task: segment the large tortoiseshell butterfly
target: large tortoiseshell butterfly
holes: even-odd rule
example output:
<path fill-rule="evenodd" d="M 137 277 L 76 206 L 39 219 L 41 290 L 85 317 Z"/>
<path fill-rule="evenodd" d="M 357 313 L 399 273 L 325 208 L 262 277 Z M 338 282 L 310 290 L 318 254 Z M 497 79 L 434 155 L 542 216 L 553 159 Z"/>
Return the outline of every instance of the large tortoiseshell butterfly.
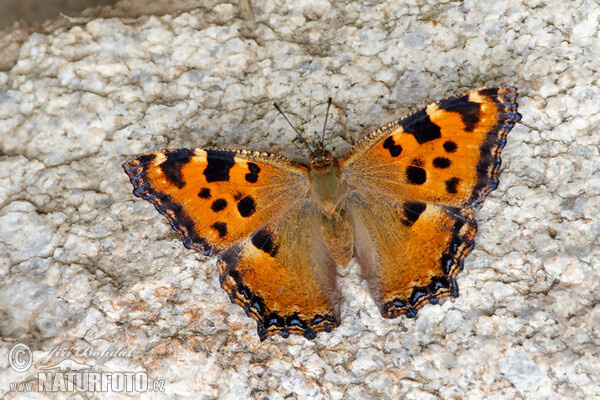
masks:
<path fill-rule="evenodd" d="M 210 255 L 217 255 L 221 284 L 232 300 L 257 321 L 260 340 L 278 333 L 285 337 L 295 333 L 313 339 L 319 331 L 329 331 L 340 324 L 339 298 L 336 282 L 336 265 L 345 266 L 355 257 L 369 286 L 373 298 L 384 318 L 394 318 L 402 314 L 412 319 L 425 303 L 436 304 L 442 297 L 459 295 L 455 276 L 463 269 L 463 260 L 473 248 L 476 229 L 472 209 L 497 187 L 501 153 L 508 133 L 521 117 L 517 110 L 517 89 L 508 87 L 484 87 L 432 104 L 415 113 L 381 127 L 358 141 L 348 154 L 338 160 L 325 148 L 322 140 L 316 140 L 307 166 L 273 154 L 240 150 L 208 149 L 176 149 L 157 151 L 139 155 L 122 165 L 134 187 L 133 194 L 151 202 L 181 236 L 186 247 Z"/>

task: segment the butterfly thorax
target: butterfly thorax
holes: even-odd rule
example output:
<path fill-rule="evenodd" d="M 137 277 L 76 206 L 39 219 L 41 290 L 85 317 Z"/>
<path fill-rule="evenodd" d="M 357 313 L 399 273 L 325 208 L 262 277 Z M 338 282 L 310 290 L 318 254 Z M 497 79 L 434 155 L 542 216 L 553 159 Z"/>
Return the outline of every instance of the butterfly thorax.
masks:
<path fill-rule="evenodd" d="M 324 216 L 330 218 L 339 217 L 343 209 L 345 197 L 341 179 L 341 172 L 337 160 L 329 151 L 318 149 L 309 156 L 309 163 L 310 167 L 309 178 L 311 186 L 311 193 L 313 200 L 319 207 Z"/>

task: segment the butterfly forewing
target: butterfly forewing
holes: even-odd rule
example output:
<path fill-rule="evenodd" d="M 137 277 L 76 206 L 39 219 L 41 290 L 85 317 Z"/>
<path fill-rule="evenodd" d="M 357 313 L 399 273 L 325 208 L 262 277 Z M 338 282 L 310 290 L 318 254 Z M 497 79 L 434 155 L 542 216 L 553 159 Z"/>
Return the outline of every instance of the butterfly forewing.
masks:
<path fill-rule="evenodd" d="M 255 232 L 270 220 L 274 218 L 299 197 L 307 196 L 306 167 L 292 163 L 284 158 L 255 152 L 201 149 L 178 149 L 158 151 L 139 155 L 123 165 L 134 187 L 134 194 L 153 203 L 159 212 L 166 216 L 175 230 L 179 232 L 186 247 L 212 255 L 218 254 Z"/>
<path fill-rule="evenodd" d="M 378 193 L 361 192 L 353 194 L 350 198 L 349 212 L 353 222 L 355 238 L 355 255 L 369 284 L 372 295 L 384 317 L 393 318 L 403 314 L 414 318 L 418 309 L 428 302 L 437 302 L 438 299 L 449 295 L 458 296 L 458 288 L 454 279 L 463 266 L 462 260 L 472 249 L 476 226 L 470 209 L 462 210 L 431 204 L 402 202 L 389 198 L 384 198 Z"/>
<path fill-rule="evenodd" d="M 505 144 L 505 137 L 521 116 L 517 113 L 516 88 L 489 88 L 478 89 L 435 103 L 407 117 L 391 123 L 360 140 L 340 164 L 344 170 L 344 176 L 352 190 L 361 190 L 365 188 L 375 188 L 393 196 L 455 207 L 472 206 L 482 200 L 489 192 L 498 186 L 497 174 L 500 163 L 500 153 Z"/>

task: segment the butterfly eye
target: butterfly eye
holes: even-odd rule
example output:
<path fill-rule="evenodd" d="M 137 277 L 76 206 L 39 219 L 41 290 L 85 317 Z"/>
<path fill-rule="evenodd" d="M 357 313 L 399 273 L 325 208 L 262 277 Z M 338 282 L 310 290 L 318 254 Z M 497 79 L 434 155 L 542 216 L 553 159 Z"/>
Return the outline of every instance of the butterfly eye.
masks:
<path fill-rule="evenodd" d="M 312 154 L 310 154 L 309 157 L 309 162 L 311 165 L 314 164 L 315 160 L 315 156 Z"/>

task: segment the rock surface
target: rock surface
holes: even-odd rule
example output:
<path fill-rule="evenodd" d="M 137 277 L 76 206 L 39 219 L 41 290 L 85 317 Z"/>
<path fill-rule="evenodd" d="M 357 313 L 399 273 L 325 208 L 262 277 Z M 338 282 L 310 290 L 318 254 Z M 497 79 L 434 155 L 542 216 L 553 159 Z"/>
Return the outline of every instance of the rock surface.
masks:
<path fill-rule="evenodd" d="M 456 398 L 591 398 L 600 393 L 600 84 L 599 3 L 593 0 L 447 2 L 419 1 L 370 3 L 311 0 L 281 3 L 268 0 L 254 4 L 225 4 L 180 14 L 132 18 L 91 18 L 51 32 L 28 35 L 12 68 L 0 75 L 0 392 L 5 399 L 19 398 L 8 383 L 36 381 L 40 369 L 69 358 L 92 366 L 94 371 L 146 371 L 150 379 L 165 381 L 163 397 L 199 393 L 205 398 L 402 398 L 413 399 Z M 185 249 L 164 218 L 147 202 L 134 198 L 120 164 L 136 153 L 168 147 L 224 147 L 271 151 L 302 162 L 307 156 L 270 103 L 276 99 L 308 138 L 321 129 L 327 95 L 334 96 L 327 148 L 341 155 L 364 133 L 433 101 L 463 90 L 490 84 L 518 86 L 523 119 L 508 136 L 499 187 L 476 212 L 479 228 L 475 248 L 458 278 L 460 298 L 422 309 L 416 320 L 381 318 L 355 263 L 341 272 L 342 326 L 311 341 L 298 337 L 258 340 L 255 323 L 221 290 L 214 260 Z M 11 347 L 22 342 L 33 351 L 33 367 L 18 373 L 8 363 Z M 126 393 L 95 393 L 98 398 L 113 398 Z M 122 346 L 122 353 L 100 352 Z M 28 398 L 46 398 L 39 391 Z"/>

